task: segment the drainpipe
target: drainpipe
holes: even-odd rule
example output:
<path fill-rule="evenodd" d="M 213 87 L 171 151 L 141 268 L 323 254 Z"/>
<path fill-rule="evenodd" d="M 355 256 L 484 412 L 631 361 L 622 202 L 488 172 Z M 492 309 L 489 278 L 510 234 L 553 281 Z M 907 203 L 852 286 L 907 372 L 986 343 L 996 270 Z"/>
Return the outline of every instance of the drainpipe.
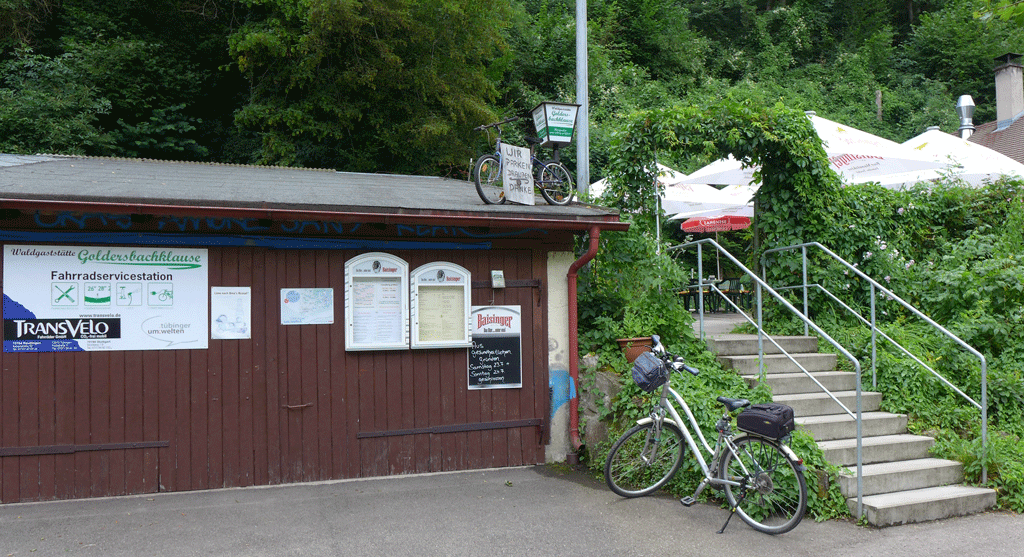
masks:
<path fill-rule="evenodd" d="M 568 282 L 569 328 L 569 371 L 571 379 L 575 385 L 579 385 L 578 323 L 577 294 L 577 271 L 596 256 L 598 249 L 600 228 L 592 225 L 589 229 L 589 249 L 570 266 L 567 275 Z M 570 399 L 570 437 L 575 452 L 583 445 L 579 431 L 578 396 Z M 579 456 L 575 453 L 567 457 L 571 460 L 576 462 Z"/>

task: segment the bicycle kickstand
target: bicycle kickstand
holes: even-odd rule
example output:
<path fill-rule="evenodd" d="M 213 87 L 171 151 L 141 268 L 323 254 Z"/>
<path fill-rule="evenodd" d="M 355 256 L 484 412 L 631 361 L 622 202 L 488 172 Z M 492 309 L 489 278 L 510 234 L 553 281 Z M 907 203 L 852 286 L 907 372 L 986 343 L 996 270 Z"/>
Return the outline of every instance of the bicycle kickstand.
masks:
<path fill-rule="evenodd" d="M 739 506 L 745 498 L 747 492 L 746 487 L 746 477 L 741 482 L 739 487 L 741 494 L 735 505 L 731 509 L 729 514 L 723 526 L 716 534 L 723 534 L 729 523 L 732 517 L 735 513 Z"/>

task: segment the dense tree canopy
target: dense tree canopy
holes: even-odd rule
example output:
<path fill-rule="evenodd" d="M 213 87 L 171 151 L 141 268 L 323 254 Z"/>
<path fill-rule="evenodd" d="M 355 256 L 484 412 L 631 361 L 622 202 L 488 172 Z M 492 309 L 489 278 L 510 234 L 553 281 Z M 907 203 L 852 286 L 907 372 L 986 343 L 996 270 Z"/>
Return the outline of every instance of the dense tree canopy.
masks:
<path fill-rule="evenodd" d="M 500 117 L 524 113 L 541 101 L 575 99 L 575 2 L 571 0 L 117 0 L 0 0 L 0 151 L 76 153 L 332 167 L 342 170 L 466 175 L 469 159 L 485 148 L 483 136 L 470 131 L 473 126 Z M 995 119 L 993 58 L 1024 49 L 1019 3 L 1000 0 L 702 0 L 588 0 L 592 179 L 605 176 L 611 156 L 611 135 L 632 112 L 678 105 L 700 106 L 726 99 L 809 110 L 901 142 L 935 124 L 951 131 L 958 125 L 952 106 L 961 93 L 975 97 L 978 122 Z M 664 160 L 686 170 L 704 161 Z"/>

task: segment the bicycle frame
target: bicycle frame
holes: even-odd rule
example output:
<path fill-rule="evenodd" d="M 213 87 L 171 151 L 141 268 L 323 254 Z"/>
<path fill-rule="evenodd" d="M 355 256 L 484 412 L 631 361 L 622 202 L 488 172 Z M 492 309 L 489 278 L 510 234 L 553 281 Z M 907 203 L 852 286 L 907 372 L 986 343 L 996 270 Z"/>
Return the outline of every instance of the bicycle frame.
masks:
<path fill-rule="evenodd" d="M 740 482 L 714 477 L 713 468 L 717 468 L 726 449 L 736 457 L 736 461 L 742 468 L 745 475 L 750 475 L 750 471 L 739 457 L 736 445 L 732 442 L 733 436 L 727 425 L 718 428 L 718 440 L 714 449 L 704 436 L 694 415 L 683 397 L 666 382 L 662 389 L 661 397 L 656 410 L 651 412 L 651 416 L 637 420 L 638 425 L 658 421 L 658 430 L 666 419 L 665 414 L 667 412 L 672 421 L 679 429 L 697 460 L 705 477 L 701 482 L 691 497 L 695 500 L 708 485 L 729 485 L 735 487 L 742 487 Z M 669 399 L 669 394 L 683 410 L 690 425 L 696 433 L 703 447 L 699 447 L 688 426 L 684 423 L 678 411 Z M 802 462 L 786 444 L 779 443 L 779 446 L 789 458 L 796 462 Z M 710 464 L 704 457 L 705 451 L 711 455 Z M 728 420 L 728 411 L 720 420 Z"/>
<path fill-rule="evenodd" d="M 695 455 L 705 477 L 694 496 L 698 495 L 705 485 L 710 484 L 740 486 L 739 482 L 732 481 L 715 478 L 708 462 L 704 457 L 704 451 L 711 454 L 711 464 L 715 465 L 720 461 L 723 447 L 727 447 L 735 456 L 737 448 L 731 442 L 731 438 L 726 436 L 724 432 L 720 431 L 718 442 L 713 449 L 704 436 L 688 405 L 681 395 L 673 389 L 666 383 L 663 387 L 661 398 L 657 407 L 669 414 L 673 423 L 679 428 L 692 452 Z M 704 450 L 699 448 L 690 430 L 683 422 L 679 413 L 676 408 L 668 399 L 669 394 L 684 411 L 691 427 L 695 430 Z M 655 418 L 656 410 L 651 415 L 636 422 L 640 424 L 665 420 L 664 412 Z M 745 474 L 750 472 L 744 469 Z M 658 423 L 659 430 L 662 425 Z"/>
<path fill-rule="evenodd" d="M 480 127 L 482 128 L 489 128 L 493 127 L 496 131 L 495 150 L 493 154 L 499 161 L 501 165 L 505 165 L 501 151 L 501 139 L 502 135 L 501 128 L 502 125 L 516 120 L 516 118 L 512 118 L 499 122 Z M 546 164 L 536 156 L 535 144 L 531 144 L 529 148 L 530 152 L 531 164 L 534 169 L 535 175 L 539 176 Z M 557 146 L 553 151 L 553 161 L 559 162 L 559 152 Z"/>

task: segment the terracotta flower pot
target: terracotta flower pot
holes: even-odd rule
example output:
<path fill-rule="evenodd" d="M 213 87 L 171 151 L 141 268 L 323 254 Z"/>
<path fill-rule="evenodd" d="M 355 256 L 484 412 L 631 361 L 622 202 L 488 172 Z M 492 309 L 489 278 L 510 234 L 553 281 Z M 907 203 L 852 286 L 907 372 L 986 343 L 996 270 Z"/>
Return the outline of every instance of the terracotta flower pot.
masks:
<path fill-rule="evenodd" d="M 637 337 L 633 338 L 617 339 L 619 345 L 629 363 L 633 363 L 640 354 L 650 351 L 653 346 L 653 339 L 650 337 Z"/>

